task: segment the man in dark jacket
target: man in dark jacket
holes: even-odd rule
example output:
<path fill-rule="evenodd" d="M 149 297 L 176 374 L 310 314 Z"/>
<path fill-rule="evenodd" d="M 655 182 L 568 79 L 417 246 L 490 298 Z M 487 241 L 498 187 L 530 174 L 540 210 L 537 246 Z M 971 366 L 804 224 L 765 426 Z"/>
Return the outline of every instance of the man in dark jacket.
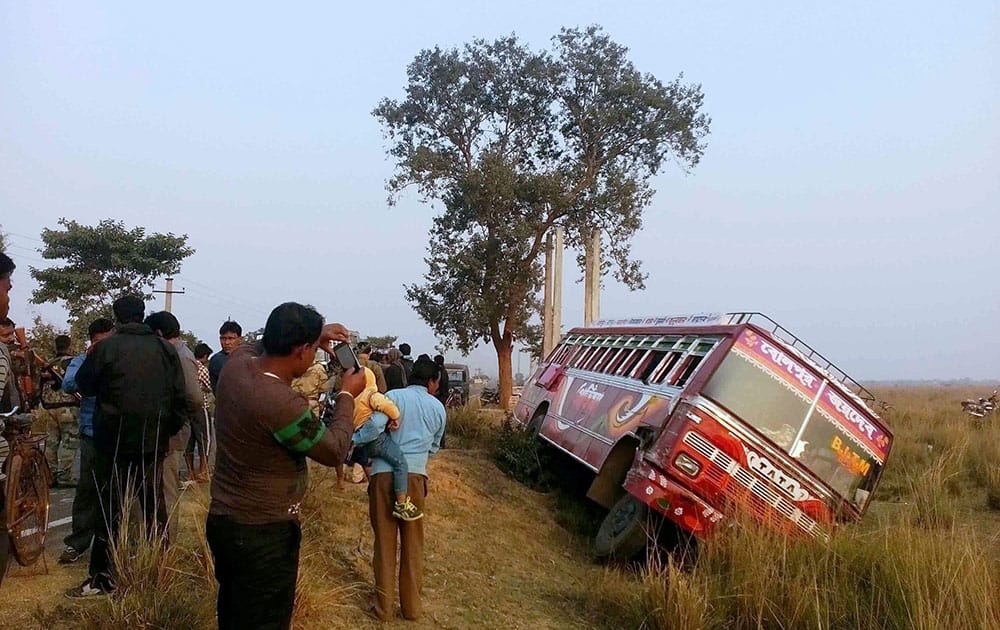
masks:
<path fill-rule="evenodd" d="M 411 356 L 411 346 L 407 343 L 403 343 L 398 346 L 400 354 L 402 355 L 400 360 L 405 370 L 406 378 L 408 382 L 411 376 L 414 363 L 414 361 Z"/>
<path fill-rule="evenodd" d="M 439 354 L 434 357 L 434 363 L 438 366 L 439 374 L 439 381 L 438 390 L 435 396 L 445 407 L 450 391 L 450 387 L 448 371 L 445 367 L 445 361 L 444 356 Z"/>
<path fill-rule="evenodd" d="M 91 555 L 88 579 L 80 586 L 67 592 L 67 596 L 75 598 L 103 595 L 114 589 L 109 543 L 118 532 L 123 504 L 131 503 L 129 493 L 138 497 L 148 535 L 159 537 L 166 523 L 162 483 L 163 460 L 170 438 L 181 428 L 187 408 L 184 377 L 179 357 L 174 348 L 143 323 L 144 305 L 139 297 L 127 296 L 115 301 L 113 308 L 117 323 L 116 334 L 93 346 L 77 373 L 76 379 L 81 395 L 97 397 L 94 424 L 95 461 L 94 472 L 105 523 L 97 527 Z"/>
<path fill-rule="evenodd" d="M 242 342 L 242 327 L 235 321 L 228 320 L 221 325 L 220 330 L 219 329 L 221 350 L 210 358 L 208 367 L 211 385 L 213 392 L 217 389 L 218 381 L 223 368 L 228 360 L 230 354 L 238 348 Z"/>

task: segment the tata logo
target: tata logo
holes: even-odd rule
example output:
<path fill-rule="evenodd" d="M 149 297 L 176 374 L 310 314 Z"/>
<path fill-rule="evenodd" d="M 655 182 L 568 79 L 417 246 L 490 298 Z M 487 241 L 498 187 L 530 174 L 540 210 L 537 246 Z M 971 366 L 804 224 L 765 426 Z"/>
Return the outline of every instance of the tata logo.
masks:
<path fill-rule="evenodd" d="M 763 456 L 749 449 L 745 448 L 748 468 L 770 480 L 798 503 L 812 498 L 808 492 L 794 479 L 788 476 Z"/>
<path fill-rule="evenodd" d="M 605 394 L 599 390 L 596 384 L 591 383 L 589 384 L 584 384 L 579 388 L 577 393 L 582 397 L 598 402 L 602 400 Z"/>

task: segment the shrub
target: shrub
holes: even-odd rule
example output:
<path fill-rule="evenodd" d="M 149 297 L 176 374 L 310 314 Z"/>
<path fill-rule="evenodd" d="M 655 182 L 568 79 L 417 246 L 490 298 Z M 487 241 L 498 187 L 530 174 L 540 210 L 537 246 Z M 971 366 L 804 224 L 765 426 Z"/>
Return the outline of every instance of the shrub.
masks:
<path fill-rule="evenodd" d="M 504 421 L 496 435 L 493 446 L 493 456 L 499 468 L 519 481 L 537 490 L 550 490 L 554 481 L 550 466 L 551 454 L 538 438 L 514 423 L 509 418 Z"/>
<path fill-rule="evenodd" d="M 464 406 L 447 410 L 446 436 L 450 446 L 488 448 L 494 441 L 499 428 L 498 423 L 489 413 Z"/>

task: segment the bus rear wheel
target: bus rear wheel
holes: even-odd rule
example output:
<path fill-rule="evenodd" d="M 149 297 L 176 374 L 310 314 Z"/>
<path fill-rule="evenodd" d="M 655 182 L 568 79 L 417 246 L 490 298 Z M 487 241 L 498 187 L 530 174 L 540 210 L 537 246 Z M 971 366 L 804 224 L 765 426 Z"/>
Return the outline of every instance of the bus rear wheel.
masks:
<path fill-rule="evenodd" d="M 526 428 L 527 431 L 531 437 L 536 438 L 540 435 L 541 427 L 546 417 L 547 409 L 543 406 L 536 410 L 536 411 L 529 422 Z"/>
<path fill-rule="evenodd" d="M 597 533 L 594 544 L 597 557 L 602 560 L 630 561 L 645 550 L 648 539 L 646 528 L 649 513 L 648 506 L 627 493 L 614 504 L 602 523 Z"/>

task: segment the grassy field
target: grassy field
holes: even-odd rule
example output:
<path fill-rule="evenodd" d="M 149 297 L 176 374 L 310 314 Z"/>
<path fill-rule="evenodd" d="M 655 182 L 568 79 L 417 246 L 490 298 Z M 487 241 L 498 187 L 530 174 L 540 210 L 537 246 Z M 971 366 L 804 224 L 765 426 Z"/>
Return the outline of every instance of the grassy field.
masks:
<path fill-rule="evenodd" d="M 580 496 L 581 483 L 566 483 L 530 470 L 535 456 L 502 430 L 496 412 L 467 412 L 451 416 L 450 447 L 431 462 L 428 506 L 424 618 L 408 628 L 984 628 L 1000 626 L 1000 428 L 975 428 L 957 402 L 979 391 L 954 388 L 905 388 L 877 392 L 895 407 L 886 413 L 897 441 L 874 505 L 862 524 L 843 528 L 829 545 L 808 542 L 790 543 L 746 523 L 735 523 L 682 569 L 668 556 L 658 556 L 642 567 L 604 567 L 593 562 L 588 544 L 602 513 Z M 170 628 L 213 627 L 214 583 L 201 529 L 208 501 L 202 487 L 186 493 L 183 505 L 184 530 L 180 542 L 165 554 L 129 546 L 124 589 L 110 601 L 74 603 L 62 598 L 61 590 L 81 581 L 84 567 L 60 567 L 49 558 L 50 574 L 14 569 L 0 592 L 0 626 L 15 628 Z M 371 535 L 363 485 L 337 491 L 332 473 L 316 466 L 306 504 L 295 628 L 382 628 L 364 612 L 371 592 Z M 520 482 L 498 470 L 497 461 L 529 483 Z M 564 477 L 576 471 L 556 460 Z"/>

